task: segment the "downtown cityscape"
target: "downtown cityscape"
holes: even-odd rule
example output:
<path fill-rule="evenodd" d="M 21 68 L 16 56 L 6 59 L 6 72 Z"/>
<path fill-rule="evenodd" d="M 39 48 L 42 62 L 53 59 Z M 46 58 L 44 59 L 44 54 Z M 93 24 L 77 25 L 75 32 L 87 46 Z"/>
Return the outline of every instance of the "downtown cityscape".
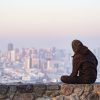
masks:
<path fill-rule="evenodd" d="M 15 83 L 19 82 L 24 83 L 45 83 L 56 82 L 60 82 L 60 79 L 61 75 L 70 75 L 72 70 L 72 52 L 69 51 L 65 49 L 57 49 L 56 47 L 48 48 L 39 48 L 41 49 L 33 48 L 26 48 L 18 49 L 20 48 L 15 48 L 13 43 L 9 43 L 7 46 L 7 50 L 5 52 L 1 51 L 0 52 L 0 76 L 1 78 L 0 83 L 8 83 L 8 84 L 12 83 L 16 82 Z M 96 81 L 96 82 L 100 82 L 100 68 L 99 70 L 100 64 L 100 48 L 97 48 L 92 50 L 95 55 L 97 56 L 99 64 L 98 67 L 98 77 Z"/>

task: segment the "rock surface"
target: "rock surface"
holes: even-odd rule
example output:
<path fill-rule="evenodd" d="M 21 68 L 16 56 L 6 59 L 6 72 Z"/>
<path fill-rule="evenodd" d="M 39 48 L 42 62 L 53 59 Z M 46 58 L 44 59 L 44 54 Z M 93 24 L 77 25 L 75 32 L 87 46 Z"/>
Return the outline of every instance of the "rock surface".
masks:
<path fill-rule="evenodd" d="M 0 100 L 100 100 L 100 84 L 22 84 L 20 85 L 0 85 Z"/>

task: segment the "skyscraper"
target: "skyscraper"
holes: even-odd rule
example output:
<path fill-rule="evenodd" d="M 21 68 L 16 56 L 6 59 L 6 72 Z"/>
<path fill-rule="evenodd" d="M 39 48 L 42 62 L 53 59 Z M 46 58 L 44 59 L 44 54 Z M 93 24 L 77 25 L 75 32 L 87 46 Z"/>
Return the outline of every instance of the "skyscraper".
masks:
<path fill-rule="evenodd" d="M 14 48 L 13 44 L 11 43 L 9 43 L 8 46 L 8 51 L 12 51 Z"/>
<path fill-rule="evenodd" d="M 15 62 L 16 58 L 15 60 L 15 50 L 11 50 L 13 51 L 10 51 L 10 60 L 11 62 Z"/>
<path fill-rule="evenodd" d="M 30 70 L 28 69 L 32 68 L 32 59 L 29 55 L 28 57 L 25 57 L 24 60 L 24 66 L 26 70 Z"/>

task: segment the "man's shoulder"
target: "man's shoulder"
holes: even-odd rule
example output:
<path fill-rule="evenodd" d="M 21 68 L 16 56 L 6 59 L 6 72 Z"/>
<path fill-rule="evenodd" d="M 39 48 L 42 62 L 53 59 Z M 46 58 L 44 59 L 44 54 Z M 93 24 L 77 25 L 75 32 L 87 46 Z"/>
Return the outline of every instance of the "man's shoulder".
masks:
<path fill-rule="evenodd" d="M 81 57 L 83 56 L 80 54 L 76 54 L 72 57 L 75 59 L 77 59 Z"/>

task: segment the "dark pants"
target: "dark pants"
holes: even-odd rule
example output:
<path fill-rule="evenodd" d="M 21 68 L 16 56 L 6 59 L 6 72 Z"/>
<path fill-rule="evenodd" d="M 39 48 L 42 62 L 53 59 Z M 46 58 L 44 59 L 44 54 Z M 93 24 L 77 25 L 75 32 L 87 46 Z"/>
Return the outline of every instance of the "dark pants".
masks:
<path fill-rule="evenodd" d="M 61 80 L 63 83 L 72 84 L 90 84 L 94 83 L 96 79 L 94 78 L 92 78 L 88 80 L 86 80 L 79 76 L 73 77 L 65 75 L 66 76 L 61 76 Z"/>

